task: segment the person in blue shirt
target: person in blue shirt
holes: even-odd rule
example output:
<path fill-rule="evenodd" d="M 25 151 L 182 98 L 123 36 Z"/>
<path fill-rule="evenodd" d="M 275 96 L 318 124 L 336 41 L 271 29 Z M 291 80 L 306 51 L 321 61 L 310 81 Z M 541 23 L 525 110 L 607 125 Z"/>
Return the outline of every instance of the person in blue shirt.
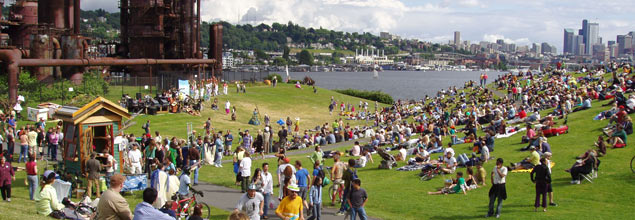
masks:
<path fill-rule="evenodd" d="M 221 162 L 224 150 L 223 142 L 222 137 L 222 131 L 217 134 L 214 144 L 215 144 L 216 153 L 215 154 L 214 163 L 215 167 L 222 167 L 222 166 Z"/>
<path fill-rule="evenodd" d="M 189 167 L 185 167 L 180 177 L 179 178 L 180 184 L 178 192 L 179 196 L 181 196 L 181 198 L 184 198 L 188 196 L 189 194 L 189 190 L 191 182 L 190 177 L 190 172 Z"/>
<path fill-rule="evenodd" d="M 146 188 L 143 192 L 143 202 L 140 203 L 135 207 L 133 220 L 174 220 L 174 213 L 171 212 L 172 216 L 158 210 L 152 206 L 157 197 L 158 193 L 155 188 Z"/>
<path fill-rule="evenodd" d="M 297 182 L 297 184 L 300 190 L 298 193 L 298 195 L 303 201 L 305 207 L 308 208 L 308 203 L 307 205 L 306 197 L 308 189 L 308 183 L 310 183 L 311 179 L 311 178 L 307 169 L 303 168 L 300 160 L 296 160 L 295 163 L 296 172 L 295 175 Z"/>
<path fill-rule="evenodd" d="M 225 141 L 225 150 L 226 150 L 224 155 L 226 156 L 230 154 L 232 149 L 231 149 L 232 147 L 233 137 L 230 131 L 231 130 L 227 130 L 227 132 L 225 136 L 224 135 Z"/>
<path fill-rule="evenodd" d="M 313 183 L 310 189 L 309 193 L 309 197 L 308 201 L 311 208 L 312 216 L 308 218 L 308 220 L 321 219 L 321 214 L 322 192 L 322 187 L 323 181 L 321 177 L 320 176 L 316 176 L 313 181 Z"/>

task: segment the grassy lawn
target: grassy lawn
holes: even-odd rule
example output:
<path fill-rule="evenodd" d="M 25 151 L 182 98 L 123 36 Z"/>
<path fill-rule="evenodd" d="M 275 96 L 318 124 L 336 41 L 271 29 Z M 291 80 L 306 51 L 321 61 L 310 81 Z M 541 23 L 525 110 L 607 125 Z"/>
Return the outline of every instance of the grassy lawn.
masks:
<path fill-rule="evenodd" d="M 592 184 L 585 182 L 580 185 L 570 185 L 571 176 L 563 170 L 570 168 L 578 155 L 593 147 L 593 143 L 601 133 L 601 129 L 608 121 L 595 121 L 591 119 L 600 112 L 609 108 L 599 106 L 607 101 L 599 102 L 595 101 L 592 109 L 571 114 L 569 118 L 570 133 L 548 139 L 554 153 L 553 160 L 556 164 L 552 173 L 555 202 L 560 206 L 548 208 L 548 212 L 533 213 L 534 186 L 531 182 L 528 173 L 509 173 L 507 180 L 508 197 L 503 206 L 502 217 L 509 219 L 542 219 L 546 218 L 567 219 L 584 219 L 588 218 L 609 219 L 624 219 L 635 213 L 627 199 L 635 196 L 635 175 L 630 171 L 629 163 L 634 154 L 632 148 L 609 150 L 608 155 L 600 158 L 602 162 L 598 178 Z M 491 183 L 487 180 L 487 186 L 470 191 L 465 195 L 427 195 L 427 191 L 434 191 L 443 185 L 443 180 L 454 176 L 442 176 L 426 182 L 419 181 L 418 171 L 407 172 L 391 170 L 380 170 L 376 168 L 381 159 L 375 154 L 375 164 L 370 164 L 365 168 L 359 169 L 358 174 L 362 181 L 362 185 L 369 193 L 369 200 L 367 204 L 367 211 L 370 216 L 385 219 L 446 219 L 483 218 L 487 211 L 488 193 Z M 511 162 L 518 162 L 530 153 L 517 150 L 526 145 L 520 143 L 520 138 L 523 134 L 519 133 L 509 138 L 497 139 L 493 156 L 504 158 L 506 166 Z M 201 171 L 202 180 L 224 186 L 235 187 L 231 163 L 222 168 L 205 167 Z M 455 146 L 456 153 L 469 153 L 470 143 Z M 276 159 L 255 160 L 253 168 L 260 167 L 262 163 L 276 164 Z M 292 161 L 299 159 L 305 164 L 310 163 L 306 155 L 291 156 Z M 484 166 L 489 175 L 494 165 L 494 161 L 490 161 Z M 328 160 L 326 165 L 330 167 L 334 161 Z M 275 168 L 272 167 L 270 172 L 275 175 Z M 466 172 L 464 167 L 456 170 Z M 329 204 L 326 195 L 324 204 Z M 441 154 L 434 154 L 434 159 Z M 348 160 L 348 156 L 342 160 Z M 400 166 L 406 163 L 400 162 Z"/>

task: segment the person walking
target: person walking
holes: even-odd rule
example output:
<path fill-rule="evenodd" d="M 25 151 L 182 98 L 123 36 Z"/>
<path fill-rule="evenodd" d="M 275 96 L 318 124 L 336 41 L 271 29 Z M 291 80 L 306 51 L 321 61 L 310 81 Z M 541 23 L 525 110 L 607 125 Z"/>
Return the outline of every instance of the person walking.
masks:
<path fill-rule="evenodd" d="M 502 158 L 498 158 L 496 161 L 496 165 L 493 170 L 491 174 L 491 178 L 492 186 L 489 191 L 489 209 L 486 217 L 490 217 L 494 215 L 494 201 L 498 200 L 496 211 L 496 218 L 500 218 L 500 214 L 502 207 L 502 203 L 507 197 L 505 185 L 505 178 L 508 172 L 507 167 L 504 167 L 503 164 L 504 162 Z"/>
<path fill-rule="evenodd" d="M 351 190 L 348 196 L 347 202 L 351 208 L 351 220 L 355 220 L 358 215 L 361 220 L 366 220 L 367 216 L 364 209 L 365 205 L 368 200 L 368 196 L 366 191 L 361 187 L 361 179 L 355 179 L 351 181 L 352 185 Z"/>
<path fill-rule="evenodd" d="M 281 219 L 286 220 L 300 220 L 304 219 L 303 210 L 302 199 L 297 196 L 299 189 L 296 184 L 291 184 L 287 187 L 289 195 L 282 199 L 275 212 L 277 216 Z"/>
<path fill-rule="evenodd" d="M 189 164 L 192 169 L 194 169 L 194 177 L 193 184 L 194 186 L 198 185 L 199 169 L 201 165 L 200 164 L 200 153 L 197 147 L 192 146 L 192 147 L 189 148 L 188 158 L 189 157 L 190 164 Z"/>
<path fill-rule="evenodd" d="M 244 152 L 244 156 L 240 163 L 239 167 L 241 178 L 242 176 L 241 185 L 241 193 L 243 193 L 247 190 L 250 178 L 252 161 L 250 157 L 250 153 L 248 152 Z"/>
<path fill-rule="evenodd" d="M 536 211 L 540 204 L 540 198 L 542 195 L 542 202 L 543 212 L 547 211 L 547 192 L 548 186 L 551 182 L 551 175 L 547 163 L 546 158 L 542 157 L 539 161 L 542 163 L 534 167 L 530 174 L 531 181 L 535 184 L 535 188 L 536 194 L 534 207 L 535 207 L 534 211 Z"/>
<path fill-rule="evenodd" d="M 264 199 L 263 203 L 264 203 L 262 218 L 263 219 L 268 219 L 268 215 L 269 203 L 271 198 L 273 194 L 273 181 L 271 173 L 269 171 L 269 164 L 265 162 L 265 163 L 262 164 L 261 181 L 262 179 L 262 194 Z"/>
<path fill-rule="evenodd" d="M 306 200 L 306 196 L 308 192 L 308 187 L 311 182 L 311 178 L 309 173 L 307 169 L 303 168 L 300 160 L 296 160 L 295 163 L 296 172 L 295 175 L 297 184 L 300 190 L 298 194 L 303 201 L 305 208 L 308 208 L 308 203 Z"/>
<path fill-rule="evenodd" d="M 22 163 L 22 161 L 27 162 L 27 157 L 29 149 L 29 138 L 27 134 L 26 130 L 22 130 L 19 132 L 20 148 L 20 152 L 19 156 L 18 163 Z"/>
<path fill-rule="evenodd" d="M 309 192 L 309 197 L 308 201 L 310 209 L 312 214 L 310 218 L 307 220 L 319 220 L 321 219 L 322 195 L 322 190 L 323 180 L 321 176 L 316 176 L 313 180 L 313 182 Z"/>
<path fill-rule="evenodd" d="M 27 182 L 28 182 L 29 196 L 30 200 L 34 200 L 34 196 L 37 190 L 39 183 L 38 174 L 37 163 L 35 162 L 36 154 L 35 152 L 31 154 L 30 153 L 29 160 L 26 164 Z"/>
<path fill-rule="evenodd" d="M 88 183 L 87 188 L 87 194 L 85 194 L 89 197 L 92 197 L 92 187 L 95 185 L 97 198 L 101 196 L 99 180 L 99 173 L 101 166 L 100 162 L 96 159 L 96 153 L 92 152 L 90 158 L 86 163 L 86 175 Z"/>
<path fill-rule="evenodd" d="M 15 174 L 12 165 L 8 162 L 7 162 L 5 157 L 3 156 L 4 157 L 0 157 L 0 190 L 2 197 L 3 201 L 11 202 L 11 187 L 12 181 L 15 181 Z"/>
<path fill-rule="evenodd" d="M 250 184 L 248 188 L 247 193 L 243 194 L 239 200 L 235 208 L 235 211 L 245 211 L 251 220 L 260 220 L 261 215 L 265 212 L 263 211 L 264 201 L 263 195 L 257 191 L 258 186 L 255 184 Z"/>

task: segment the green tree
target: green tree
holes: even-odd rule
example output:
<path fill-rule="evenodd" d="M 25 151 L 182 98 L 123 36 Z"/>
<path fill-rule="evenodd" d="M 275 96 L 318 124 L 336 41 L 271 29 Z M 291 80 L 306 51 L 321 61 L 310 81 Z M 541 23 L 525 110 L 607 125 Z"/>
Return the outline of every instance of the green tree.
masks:
<path fill-rule="evenodd" d="M 286 59 L 285 59 L 281 57 L 276 57 L 273 61 L 274 65 L 279 66 L 284 66 L 288 64 Z"/>
<path fill-rule="evenodd" d="M 267 54 L 262 50 L 261 49 L 257 49 L 254 51 L 257 59 L 262 60 L 267 60 L 269 58 Z"/>
<path fill-rule="evenodd" d="M 287 61 L 289 61 L 289 58 L 290 48 L 286 46 L 285 45 L 284 50 L 282 58 L 286 60 Z"/>
<path fill-rule="evenodd" d="M 298 56 L 298 60 L 300 64 L 313 65 L 314 58 L 312 54 L 307 50 L 302 50 Z"/>

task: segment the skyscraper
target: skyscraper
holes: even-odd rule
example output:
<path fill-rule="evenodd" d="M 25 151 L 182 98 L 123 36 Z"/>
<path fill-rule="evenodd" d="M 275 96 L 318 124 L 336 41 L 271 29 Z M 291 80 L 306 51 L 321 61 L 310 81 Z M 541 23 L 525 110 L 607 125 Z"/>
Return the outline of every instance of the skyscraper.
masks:
<path fill-rule="evenodd" d="M 585 50 L 585 54 L 588 55 L 592 55 L 593 53 L 593 49 L 592 51 L 593 46 L 599 43 L 599 24 L 597 23 L 587 23 L 587 32 L 585 33 L 584 42 L 586 46 Z"/>
<path fill-rule="evenodd" d="M 454 44 L 455 46 L 459 46 L 461 43 L 460 33 L 459 31 L 455 31 L 454 34 Z"/>
<path fill-rule="evenodd" d="M 633 37 L 629 35 L 619 35 L 617 36 L 618 52 L 617 50 L 618 56 L 622 55 L 626 53 L 626 51 L 630 51 L 632 47 L 632 41 Z"/>
<path fill-rule="evenodd" d="M 573 51 L 573 44 L 574 30 L 572 29 L 564 29 L 564 39 L 563 50 L 563 54 L 574 54 Z"/>

